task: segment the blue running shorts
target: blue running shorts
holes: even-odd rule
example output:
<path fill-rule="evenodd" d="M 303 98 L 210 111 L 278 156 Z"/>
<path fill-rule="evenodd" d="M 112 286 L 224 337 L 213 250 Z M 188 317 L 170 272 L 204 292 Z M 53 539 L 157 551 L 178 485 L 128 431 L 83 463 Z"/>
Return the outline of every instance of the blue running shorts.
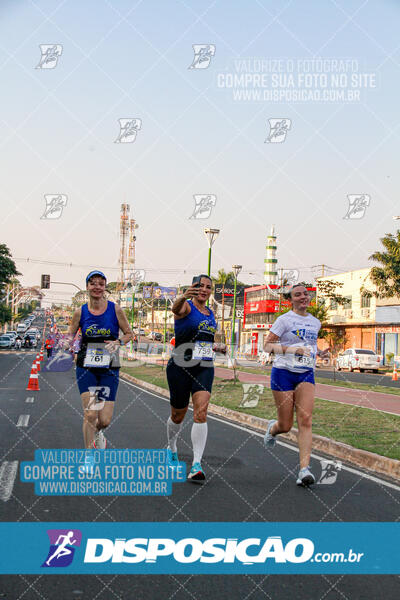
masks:
<path fill-rule="evenodd" d="M 99 390 L 98 395 L 99 400 L 110 401 L 115 401 L 119 382 L 119 368 L 110 368 L 106 369 L 98 368 L 86 368 L 76 366 L 76 378 L 80 394 L 89 391 L 89 387 L 104 388 Z"/>
<path fill-rule="evenodd" d="M 286 369 L 273 367 L 271 371 L 271 390 L 278 391 L 293 391 L 300 383 L 307 382 L 315 385 L 314 373 L 314 369 L 308 369 L 303 372 L 293 372 Z"/>

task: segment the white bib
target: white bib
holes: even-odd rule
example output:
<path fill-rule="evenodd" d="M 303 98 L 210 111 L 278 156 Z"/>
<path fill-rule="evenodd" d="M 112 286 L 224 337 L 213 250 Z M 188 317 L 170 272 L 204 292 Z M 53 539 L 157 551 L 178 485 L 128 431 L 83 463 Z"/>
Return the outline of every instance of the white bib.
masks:
<path fill-rule="evenodd" d="M 196 341 L 193 350 L 192 359 L 197 360 L 213 360 L 214 353 L 213 352 L 213 343 L 206 341 Z"/>
<path fill-rule="evenodd" d="M 105 368 L 109 367 L 110 363 L 110 354 L 104 347 L 94 343 L 89 343 L 86 352 L 83 366 L 93 368 Z"/>

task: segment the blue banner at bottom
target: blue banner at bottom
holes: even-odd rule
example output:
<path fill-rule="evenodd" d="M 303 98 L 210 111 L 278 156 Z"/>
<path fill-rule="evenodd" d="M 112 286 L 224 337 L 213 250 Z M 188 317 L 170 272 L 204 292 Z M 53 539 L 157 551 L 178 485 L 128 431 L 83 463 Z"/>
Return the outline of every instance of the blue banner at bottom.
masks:
<path fill-rule="evenodd" d="M 0 523 L 1 552 L 0 557 L 0 574 L 252 574 L 400 574 L 400 523 L 277 523 L 253 522 L 249 523 L 209 522 L 181 523 L 150 522 L 92 523 L 85 522 L 13 523 Z"/>

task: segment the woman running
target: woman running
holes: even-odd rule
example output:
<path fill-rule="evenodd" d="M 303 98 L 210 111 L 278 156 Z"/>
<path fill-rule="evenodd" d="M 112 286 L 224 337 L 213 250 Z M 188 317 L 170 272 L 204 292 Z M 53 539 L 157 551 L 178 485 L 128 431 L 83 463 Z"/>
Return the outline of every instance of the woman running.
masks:
<path fill-rule="evenodd" d="M 105 298 L 106 284 L 106 276 L 100 271 L 96 270 L 89 273 L 86 278 L 86 286 L 89 297 L 89 301 L 78 309 L 72 317 L 68 338 L 70 347 L 79 328 L 82 330 L 81 346 L 78 352 L 76 365 L 76 376 L 84 412 L 83 429 L 84 445 L 86 449 L 103 449 L 107 446 L 103 431 L 111 422 L 119 380 L 119 372 L 118 349 L 132 339 L 132 333 L 126 316 L 123 310 L 117 305 Z M 93 463 L 93 457 L 88 452 L 84 464 L 90 469 Z M 123 337 L 118 338 L 120 328 L 123 333 Z"/>
<path fill-rule="evenodd" d="M 193 423 L 191 431 L 191 438 L 193 450 L 193 464 L 187 478 L 194 481 L 203 481 L 205 477 L 201 462 L 207 439 L 207 410 L 211 394 L 214 372 L 213 359 L 214 351 L 226 353 L 226 344 L 213 344 L 217 325 L 213 312 L 206 305 L 212 290 L 212 281 L 206 274 L 194 278 L 191 285 L 184 294 L 176 298 L 172 308 L 175 321 L 175 346 L 167 366 L 166 372 L 170 392 L 171 414 L 167 422 L 168 447 L 170 451 L 170 466 L 174 467 L 178 465 L 177 439 L 189 405 L 190 395 L 193 403 Z"/>
<path fill-rule="evenodd" d="M 265 352 L 275 352 L 275 357 L 271 374 L 271 388 L 277 409 L 278 419 L 270 421 L 263 441 L 267 447 L 274 447 L 277 434 L 288 432 L 293 427 L 294 410 L 296 410 L 298 429 L 298 440 L 300 459 L 300 469 L 296 484 L 301 485 L 310 485 L 315 483 L 315 476 L 311 473 L 309 465 L 312 443 L 312 414 L 314 402 L 315 390 L 314 370 L 317 352 L 317 339 L 321 324 L 319 320 L 306 311 L 311 301 L 309 294 L 304 284 L 297 284 L 290 289 L 289 298 L 292 304 L 292 310 L 278 317 L 272 326 L 264 347 Z"/>

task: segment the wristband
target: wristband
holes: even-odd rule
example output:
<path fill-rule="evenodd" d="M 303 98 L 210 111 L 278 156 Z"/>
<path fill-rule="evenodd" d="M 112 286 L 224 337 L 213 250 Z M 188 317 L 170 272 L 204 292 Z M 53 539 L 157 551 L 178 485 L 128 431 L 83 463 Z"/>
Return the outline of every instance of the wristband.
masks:
<path fill-rule="evenodd" d="M 121 339 L 118 340 L 120 344 L 120 346 L 123 346 L 124 345 L 124 341 L 123 343 Z"/>

